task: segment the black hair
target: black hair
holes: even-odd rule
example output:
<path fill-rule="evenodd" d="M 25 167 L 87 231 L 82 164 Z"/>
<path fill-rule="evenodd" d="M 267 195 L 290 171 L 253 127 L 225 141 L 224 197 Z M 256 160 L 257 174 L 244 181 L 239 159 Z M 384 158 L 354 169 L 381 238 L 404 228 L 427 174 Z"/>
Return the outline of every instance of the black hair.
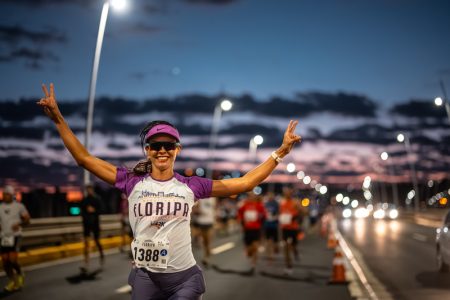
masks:
<path fill-rule="evenodd" d="M 167 121 L 161 120 L 156 120 L 150 122 L 146 124 L 139 134 L 140 138 L 141 147 L 144 154 L 145 156 L 145 150 L 144 152 L 146 142 L 147 142 L 145 138 L 147 134 L 151 129 L 152 128 L 157 125 L 161 125 L 161 124 L 170 126 L 176 129 L 174 125 Z M 151 172 L 151 162 L 148 160 L 143 160 L 139 162 L 133 167 L 132 171 L 137 175 L 142 175 L 147 174 Z"/>

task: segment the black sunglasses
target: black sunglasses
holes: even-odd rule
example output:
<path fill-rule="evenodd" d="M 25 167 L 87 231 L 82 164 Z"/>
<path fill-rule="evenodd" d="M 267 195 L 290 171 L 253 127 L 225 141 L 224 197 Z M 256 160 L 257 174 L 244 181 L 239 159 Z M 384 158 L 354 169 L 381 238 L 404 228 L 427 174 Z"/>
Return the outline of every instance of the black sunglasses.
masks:
<path fill-rule="evenodd" d="M 151 142 L 147 144 L 150 148 L 150 149 L 156 151 L 160 151 L 164 146 L 164 148 L 166 151 L 175 150 L 178 145 L 179 147 L 179 143 L 177 142 Z"/>

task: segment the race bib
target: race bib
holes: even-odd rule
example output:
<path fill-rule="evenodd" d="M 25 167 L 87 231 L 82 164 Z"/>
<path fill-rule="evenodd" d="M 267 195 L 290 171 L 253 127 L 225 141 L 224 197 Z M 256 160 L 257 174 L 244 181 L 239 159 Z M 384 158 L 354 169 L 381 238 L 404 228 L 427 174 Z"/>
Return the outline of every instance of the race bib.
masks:
<path fill-rule="evenodd" d="M 5 236 L 1 238 L 1 246 L 4 247 L 10 247 L 14 246 L 15 241 L 15 237 L 13 236 Z"/>
<path fill-rule="evenodd" d="M 254 222 L 258 220 L 258 212 L 254 210 L 248 210 L 244 212 L 244 221 L 247 222 Z"/>
<path fill-rule="evenodd" d="M 281 225 L 286 225 L 292 223 L 292 215 L 290 214 L 282 213 L 284 214 L 280 214 L 279 220 Z"/>
<path fill-rule="evenodd" d="M 134 262 L 137 267 L 142 267 L 161 268 L 166 269 L 168 262 L 170 253 L 169 248 L 169 241 L 166 239 L 147 239 L 143 238 L 141 239 L 134 239 L 132 243 L 132 247 Z"/>

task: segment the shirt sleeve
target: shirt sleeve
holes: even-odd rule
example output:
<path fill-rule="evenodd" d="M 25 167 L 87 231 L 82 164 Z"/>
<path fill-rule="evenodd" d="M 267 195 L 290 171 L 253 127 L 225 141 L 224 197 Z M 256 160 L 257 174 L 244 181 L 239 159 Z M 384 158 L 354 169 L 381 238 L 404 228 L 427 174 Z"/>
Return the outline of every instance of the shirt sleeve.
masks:
<path fill-rule="evenodd" d="M 190 178 L 190 181 L 189 186 L 194 193 L 195 198 L 198 199 L 207 198 L 211 196 L 212 188 L 212 181 L 211 179 L 194 176 Z"/>
<path fill-rule="evenodd" d="M 115 184 L 114 186 L 122 192 L 127 194 L 126 188 L 127 182 L 127 169 L 123 167 L 117 167 L 116 180 Z"/>
<path fill-rule="evenodd" d="M 25 206 L 21 203 L 19 203 L 19 214 L 21 217 L 25 215 L 26 214 L 30 215 L 29 214 L 28 211 Z"/>

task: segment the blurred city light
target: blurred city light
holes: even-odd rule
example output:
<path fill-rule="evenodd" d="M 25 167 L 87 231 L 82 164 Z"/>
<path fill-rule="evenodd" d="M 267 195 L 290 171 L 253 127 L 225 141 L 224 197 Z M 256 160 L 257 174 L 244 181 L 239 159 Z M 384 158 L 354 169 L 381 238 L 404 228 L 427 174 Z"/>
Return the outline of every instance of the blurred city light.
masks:
<path fill-rule="evenodd" d="M 224 111 L 228 111 L 232 108 L 233 104 L 230 100 L 226 99 L 221 102 L 221 109 Z"/>
<path fill-rule="evenodd" d="M 286 168 L 289 173 L 291 173 L 295 171 L 295 167 L 296 168 L 294 163 L 289 163 Z"/>
<path fill-rule="evenodd" d="M 300 180 L 302 180 L 304 178 L 305 174 L 303 171 L 299 171 L 297 174 L 297 178 Z"/>
<path fill-rule="evenodd" d="M 346 196 L 345 196 L 342 201 L 342 202 L 344 205 L 348 205 L 350 202 L 350 198 Z"/>
<path fill-rule="evenodd" d="M 352 214 L 352 213 L 351 209 L 347 208 L 343 210 L 342 215 L 344 218 L 350 218 Z"/>
<path fill-rule="evenodd" d="M 442 106 L 443 102 L 443 99 L 440 97 L 436 97 L 434 101 L 435 105 L 440 106 Z"/>
<path fill-rule="evenodd" d="M 405 136 L 404 135 L 400 133 L 400 134 L 397 135 L 397 141 L 401 143 L 404 142 L 405 138 Z"/>
<path fill-rule="evenodd" d="M 260 195 L 262 192 L 262 188 L 259 186 L 255 186 L 257 187 L 253 188 L 253 193 L 256 195 Z"/>
<path fill-rule="evenodd" d="M 113 8 L 118 10 L 121 11 L 119 10 L 124 10 L 127 6 L 127 1 L 125 0 L 110 0 L 110 3 Z"/>
<path fill-rule="evenodd" d="M 362 207 L 358 208 L 357 208 L 354 213 L 356 219 L 357 218 L 359 219 L 366 218 L 369 216 L 369 212 L 366 208 Z"/>
<path fill-rule="evenodd" d="M 387 152 L 382 152 L 380 156 L 383 161 L 384 159 L 384 161 L 388 159 L 389 156 Z"/>
<path fill-rule="evenodd" d="M 254 135 L 253 141 L 256 145 L 260 145 L 262 144 L 264 140 L 262 136 L 260 135 L 256 135 L 255 137 Z"/>
<path fill-rule="evenodd" d="M 326 194 L 328 190 L 327 187 L 328 186 L 321 186 L 320 189 L 320 193 L 322 194 Z"/>
<path fill-rule="evenodd" d="M 302 199 L 301 203 L 303 207 L 305 207 L 309 206 L 310 202 L 311 201 L 307 198 L 303 198 L 305 199 Z"/>
<path fill-rule="evenodd" d="M 351 205 L 353 208 L 354 208 L 358 207 L 359 203 L 359 201 L 355 199 L 356 200 L 352 200 Z"/>
<path fill-rule="evenodd" d="M 336 195 L 336 200 L 337 202 L 341 202 L 342 201 L 344 196 L 340 193 Z"/>
<path fill-rule="evenodd" d="M 205 175 L 205 170 L 202 168 L 197 168 L 195 172 L 197 176 L 201 176 L 200 177 Z"/>
<path fill-rule="evenodd" d="M 303 183 L 305 184 L 309 184 L 311 182 L 311 178 L 309 176 L 305 176 L 303 179 Z"/>
<path fill-rule="evenodd" d="M 367 191 L 364 191 L 364 196 L 366 200 L 370 200 L 372 199 L 372 195 L 370 191 L 369 190 L 365 190 Z"/>

